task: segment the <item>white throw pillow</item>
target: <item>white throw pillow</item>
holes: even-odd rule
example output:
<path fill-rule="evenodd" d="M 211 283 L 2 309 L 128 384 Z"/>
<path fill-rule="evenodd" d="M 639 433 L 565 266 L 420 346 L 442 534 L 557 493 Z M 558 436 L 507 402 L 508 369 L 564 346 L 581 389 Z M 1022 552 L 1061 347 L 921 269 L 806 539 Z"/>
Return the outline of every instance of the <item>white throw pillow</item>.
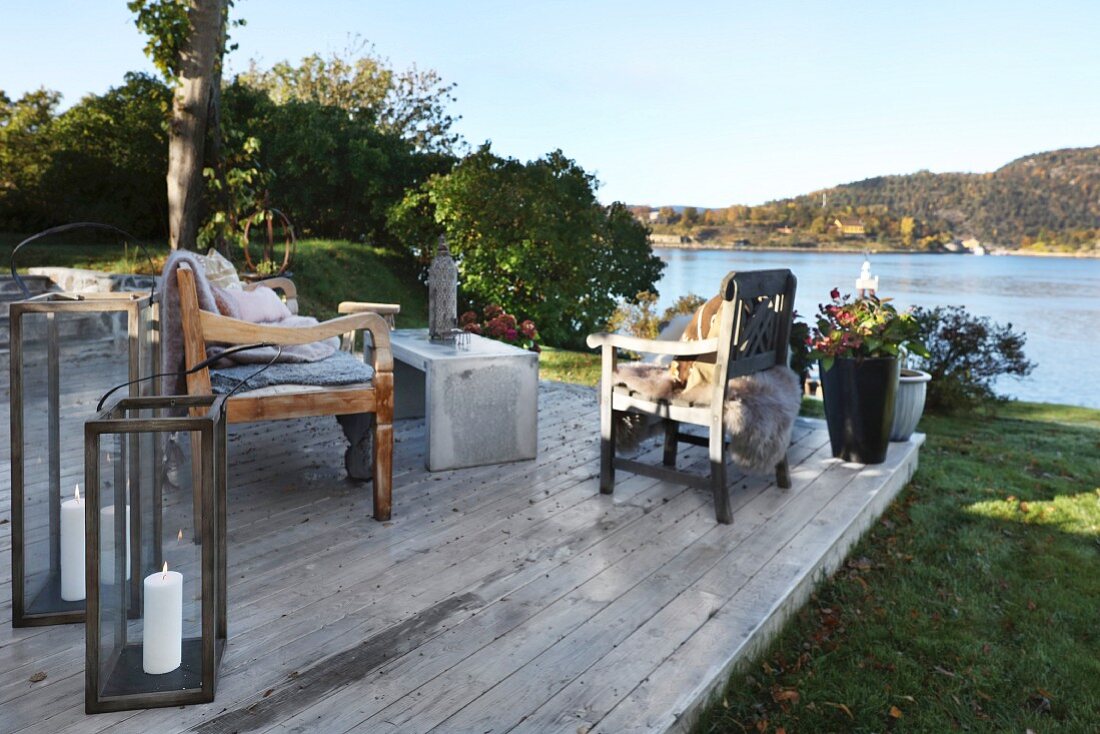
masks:
<path fill-rule="evenodd" d="M 232 263 L 215 249 L 210 249 L 206 255 L 196 255 L 204 265 L 207 279 L 210 285 L 219 287 L 229 290 L 242 290 L 242 284 L 235 268 Z"/>

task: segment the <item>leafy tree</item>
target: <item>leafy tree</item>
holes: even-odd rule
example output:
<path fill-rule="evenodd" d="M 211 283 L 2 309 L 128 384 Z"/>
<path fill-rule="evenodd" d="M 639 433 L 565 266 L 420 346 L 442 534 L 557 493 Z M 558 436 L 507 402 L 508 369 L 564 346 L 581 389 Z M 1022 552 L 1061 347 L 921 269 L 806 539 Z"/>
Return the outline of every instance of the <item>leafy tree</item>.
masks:
<path fill-rule="evenodd" d="M 426 251 L 437 233 L 444 233 L 457 257 L 463 296 L 476 304 L 498 304 L 519 318 L 533 318 L 546 342 L 562 346 L 581 346 L 586 335 L 604 325 L 621 297 L 635 298 L 638 292 L 652 289 L 664 265 L 649 249 L 646 230 L 620 202 L 602 207 L 595 198 L 596 179 L 558 150 L 529 163 L 494 155 L 487 143 L 461 161 L 449 174 L 434 176 L 392 209 L 390 220 L 393 229 Z"/>
<path fill-rule="evenodd" d="M 197 243 L 203 195 L 203 169 L 207 135 L 211 133 L 217 155 L 220 144 L 218 107 L 221 81 L 221 60 L 225 50 L 228 13 L 232 0 L 129 0 L 128 7 L 135 15 L 135 25 L 149 37 L 145 50 L 173 89 L 168 141 L 167 195 L 170 246 L 194 249 Z"/>
<path fill-rule="evenodd" d="M 447 113 L 446 106 L 455 100 L 453 83 L 444 83 L 436 71 L 411 68 L 401 71 L 394 70 L 388 60 L 378 55 L 371 44 L 358 40 L 341 53 L 334 52 L 325 58 L 316 53 L 303 58 L 296 67 L 283 60 L 268 70 L 261 70 L 253 60 L 248 71 L 237 78 L 241 83 L 267 92 L 277 104 L 298 101 L 339 108 L 358 118 L 363 117 L 375 121 L 384 133 L 393 133 L 410 142 L 420 151 L 451 153 L 460 137 L 451 130 L 458 118 Z"/>
<path fill-rule="evenodd" d="M 913 242 L 913 238 L 916 230 L 914 217 L 906 216 L 901 219 L 899 226 L 899 231 L 902 238 L 903 242 L 906 247 L 911 247 Z"/>
<path fill-rule="evenodd" d="M 416 153 L 412 144 L 397 135 L 380 130 L 369 116 L 350 116 L 342 108 L 305 101 L 274 102 L 266 92 L 238 81 L 226 87 L 223 97 L 227 128 L 244 131 L 261 142 L 249 166 L 264 172 L 270 204 L 287 213 L 300 233 L 370 240 L 376 244 L 397 247 L 397 241 L 387 232 L 387 210 L 401 200 L 407 189 L 424 183 L 430 174 L 448 171 L 454 160 L 441 154 Z M 237 150 L 238 144 L 230 136 L 228 150 Z"/>
<path fill-rule="evenodd" d="M 0 89 L 0 220 L 6 228 L 15 229 L 35 228 L 41 225 L 46 205 L 41 198 L 41 179 L 49 165 L 54 147 L 49 134 L 60 97 L 58 92 L 41 89 L 26 94 L 14 102 Z"/>
<path fill-rule="evenodd" d="M 926 404 L 930 411 L 948 413 L 969 409 L 1001 399 L 993 389 L 993 382 L 1002 375 L 1021 377 L 1029 375 L 1035 365 L 1024 355 L 1025 334 L 1012 331 L 1012 325 L 995 323 L 987 317 L 972 316 L 961 305 L 931 308 L 918 308 L 913 311 L 921 330 L 921 338 L 931 355 L 921 364 L 933 377 L 928 384 Z"/>
<path fill-rule="evenodd" d="M 167 134 L 165 113 L 172 98 L 168 87 L 151 75 L 131 73 L 125 76 L 125 83 L 99 96 L 89 95 L 55 119 L 50 132 L 54 153 L 41 181 L 42 196 L 55 220 L 90 220 L 114 223 L 140 236 L 162 236 L 166 229 L 166 200 L 163 184 L 167 161 Z"/>

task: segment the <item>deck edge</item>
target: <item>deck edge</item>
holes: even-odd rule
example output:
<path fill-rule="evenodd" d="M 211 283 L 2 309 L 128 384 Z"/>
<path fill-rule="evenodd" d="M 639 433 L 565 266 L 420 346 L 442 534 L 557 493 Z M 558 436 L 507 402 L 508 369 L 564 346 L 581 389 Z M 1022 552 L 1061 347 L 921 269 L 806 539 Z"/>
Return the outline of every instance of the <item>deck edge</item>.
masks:
<path fill-rule="evenodd" d="M 674 714 L 675 718 L 665 726 L 653 729 L 668 734 L 687 734 L 695 725 L 702 711 L 724 687 L 731 674 L 754 658 L 774 640 L 786 623 L 808 600 L 814 589 L 826 578 L 838 569 L 852 548 L 911 480 L 919 465 L 919 451 L 925 441 L 925 434 L 915 432 L 905 447 L 907 453 L 897 468 L 886 480 L 883 486 L 854 517 L 834 544 L 813 564 L 806 569 L 788 596 L 780 602 L 778 608 L 756 629 L 745 643 L 734 649 L 717 674 L 705 684 L 699 687 L 683 710 Z"/>

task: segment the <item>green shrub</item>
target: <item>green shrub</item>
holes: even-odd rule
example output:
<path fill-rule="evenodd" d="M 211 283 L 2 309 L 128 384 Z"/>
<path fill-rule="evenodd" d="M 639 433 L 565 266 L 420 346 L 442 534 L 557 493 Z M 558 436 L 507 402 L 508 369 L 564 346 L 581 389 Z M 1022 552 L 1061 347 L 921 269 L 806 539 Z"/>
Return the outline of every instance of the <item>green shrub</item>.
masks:
<path fill-rule="evenodd" d="M 605 325 L 618 300 L 652 288 L 665 265 L 650 250 L 646 230 L 620 202 L 603 207 L 596 198 L 596 178 L 558 150 L 530 163 L 496 156 L 486 143 L 445 175 L 432 176 L 426 184 L 408 191 L 403 200 L 389 211 L 390 230 L 414 251 L 427 252 L 439 234 L 445 235 L 459 267 L 460 296 L 471 303 L 497 304 L 518 318 L 534 320 L 548 345 L 582 347 L 587 335 Z"/>
<path fill-rule="evenodd" d="M 993 323 L 988 317 L 973 316 L 963 306 L 943 306 L 930 309 L 917 307 L 913 312 L 920 325 L 922 340 L 931 355 L 920 364 L 932 377 L 927 390 L 926 409 L 931 412 L 950 413 L 983 405 L 988 406 L 1004 398 L 993 390 L 993 382 L 1002 375 L 1024 377 L 1034 369 L 1034 363 L 1027 359 L 1023 351 L 1026 334 L 1012 331 L 1012 324 Z"/>
<path fill-rule="evenodd" d="M 633 301 L 623 300 L 608 321 L 607 330 L 647 339 L 656 339 L 661 331 L 673 318 L 683 315 L 691 315 L 707 301 L 699 295 L 691 294 L 681 296 L 658 317 L 655 308 L 658 298 L 658 294 L 648 291 L 640 291 Z"/>

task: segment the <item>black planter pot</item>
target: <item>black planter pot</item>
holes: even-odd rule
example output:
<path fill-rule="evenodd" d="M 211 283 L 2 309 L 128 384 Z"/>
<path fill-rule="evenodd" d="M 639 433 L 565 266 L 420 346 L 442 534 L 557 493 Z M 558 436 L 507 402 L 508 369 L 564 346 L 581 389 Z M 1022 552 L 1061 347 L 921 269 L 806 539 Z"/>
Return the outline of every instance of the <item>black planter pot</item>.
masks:
<path fill-rule="evenodd" d="M 847 461 L 866 464 L 882 463 L 885 459 L 893 420 L 895 399 L 899 378 L 899 361 L 892 358 L 836 359 L 829 370 L 820 367 L 825 413 L 833 456 Z"/>

